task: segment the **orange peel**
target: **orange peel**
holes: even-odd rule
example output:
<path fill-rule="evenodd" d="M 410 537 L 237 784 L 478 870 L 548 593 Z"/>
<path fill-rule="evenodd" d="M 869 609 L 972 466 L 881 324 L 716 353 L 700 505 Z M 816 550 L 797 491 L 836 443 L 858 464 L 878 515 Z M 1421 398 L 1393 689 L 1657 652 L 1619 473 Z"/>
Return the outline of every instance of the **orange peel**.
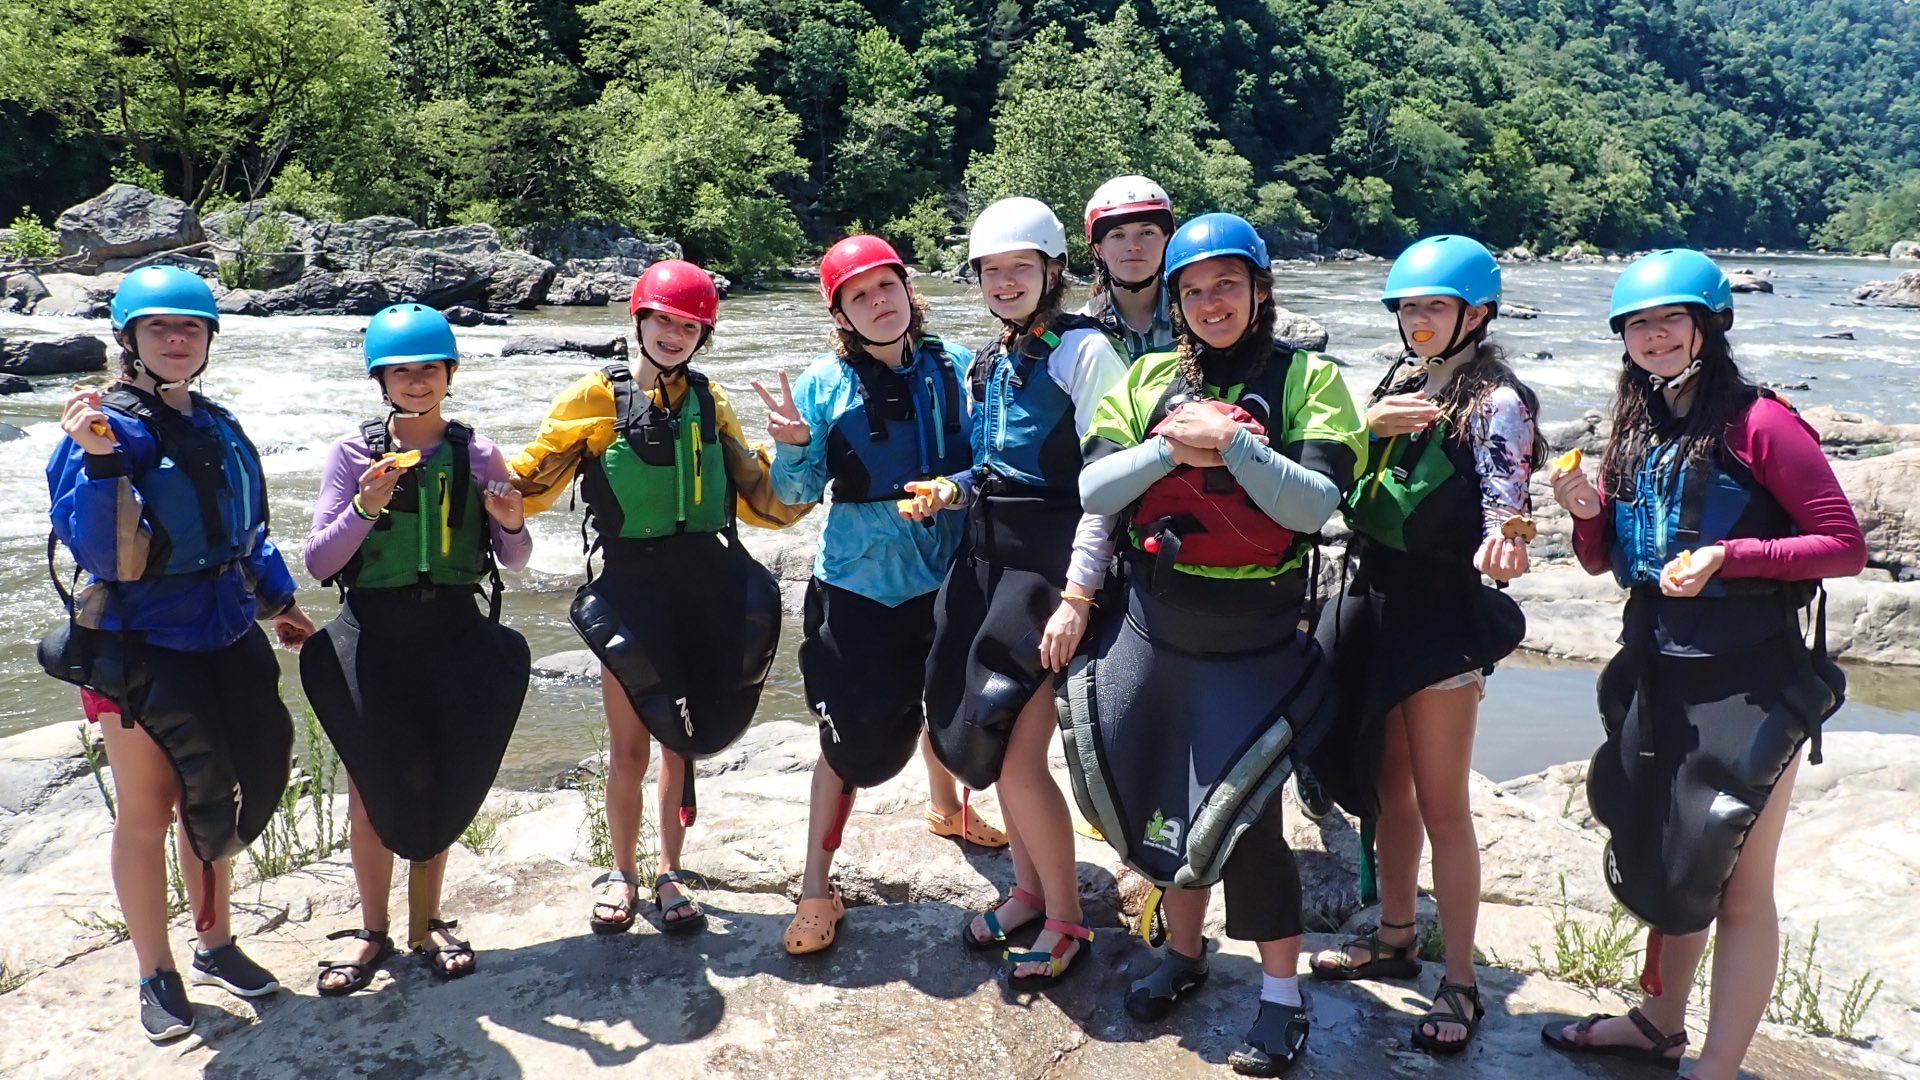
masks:
<path fill-rule="evenodd" d="M 418 449 L 384 454 L 380 461 L 394 468 L 403 469 L 414 467 L 420 464 L 422 456 Z"/>
<path fill-rule="evenodd" d="M 1569 473 L 1579 468 L 1582 462 L 1583 455 L 1580 448 L 1576 447 L 1553 459 L 1552 464 L 1562 473 Z"/>

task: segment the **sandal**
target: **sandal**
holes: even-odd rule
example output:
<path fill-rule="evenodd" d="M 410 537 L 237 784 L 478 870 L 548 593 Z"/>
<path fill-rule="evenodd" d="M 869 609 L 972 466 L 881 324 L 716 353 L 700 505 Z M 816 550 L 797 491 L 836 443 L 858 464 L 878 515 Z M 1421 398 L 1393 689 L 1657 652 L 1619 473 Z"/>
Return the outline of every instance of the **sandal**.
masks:
<path fill-rule="evenodd" d="M 961 934 L 964 944 L 971 950 L 984 951 L 998 948 L 1006 942 L 1009 930 L 1017 930 L 1031 925 L 1034 919 L 1044 914 L 1044 904 L 1039 897 L 1016 885 L 1004 896 L 997 900 L 980 915 L 991 935 L 988 939 L 978 938 L 972 931 L 972 917 L 963 924 Z M 997 915 L 998 910 L 1013 900 L 1018 900 L 1034 910 L 1035 915 L 1010 928 L 1002 928 Z"/>
<path fill-rule="evenodd" d="M 658 876 L 653 883 L 654 901 L 659 911 L 662 931 L 666 933 L 688 933 L 706 928 L 707 915 L 698 903 L 687 892 L 694 887 L 708 887 L 705 878 L 696 873 L 671 870 Z M 673 900 L 662 904 L 659 898 L 660 887 L 668 882 L 680 887 L 681 893 Z M 692 913 L 670 918 L 673 913 L 690 906 L 695 909 Z"/>
<path fill-rule="evenodd" d="M 1687 1046 L 1688 1037 L 1685 1030 L 1671 1034 L 1663 1033 L 1636 1007 L 1628 1010 L 1625 1015 L 1651 1044 L 1648 1048 L 1625 1045 L 1595 1045 L 1567 1038 L 1572 1031 L 1584 1037 L 1599 1021 L 1612 1018 L 1611 1014 L 1593 1014 L 1582 1020 L 1565 1022 L 1544 1027 L 1540 1037 L 1546 1044 L 1564 1052 L 1622 1059 L 1678 1072 L 1684 1054 L 1668 1056 L 1666 1051 Z"/>
<path fill-rule="evenodd" d="M 389 934 L 362 928 L 355 930 L 341 930 L 326 936 L 329 941 L 350 938 L 378 945 L 375 956 L 364 961 L 321 961 L 316 979 L 316 989 L 321 996 L 346 996 L 367 987 L 385 961 L 398 953 Z M 335 972 L 351 972 L 348 981 L 342 984 L 328 984 L 325 976 Z"/>
<path fill-rule="evenodd" d="M 1448 1055 L 1461 1052 L 1472 1038 L 1485 1013 L 1476 984 L 1461 984 L 1448 981 L 1443 978 L 1431 1006 L 1420 1023 L 1414 1028 L 1411 1039 L 1413 1046 L 1433 1054 Z M 1444 1023 L 1457 1024 L 1465 1028 L 1464 1036 L 1456 1041 L 1444 1041 L 1439 1038 L 1439 1025 Z M 1471 1014 L 1462 1007 L 1462 1001 L 1471 1002 Z M 1430 1036 L 1426 1031 L 1429 1027 L 1434 1031 Z"/>
<path fill-rule="evenodd" d="M 1126 995 L 1124 1005 L 1126 1013 L 1138 1022 L 1153 1022 L 1161 1020 L 1172 1014 L 1184 996 L 1205 984 L 1211 970 L 1205 959 L 1205 943 L 1203 939 L 1201 956 L 1190 958 L 1167 946 L 1159 965 L 1145 977 L 1132 983 Z"/>
<path fill-rule="evenodd" d="M 429 919 L 427 923 L 429 934 L 437 932 L 447 934 L 452 944 L 438 946 L 422 945 L 415 950 L 426 962 L 431 972 L 442 981 L 450 981 L 473 973 L 477 968 L 477 961 L 469 943 L 452 938 L 450 931 L 458 927 L 457 920 Z M 465 966 L 454 966 L 454 961 L 464 956 L 470 961 Z"/>
<path fill-rule="evenodd" d="M 1296 1063 L 1304 1053 L 1310 1027 L 1306 1005 L 1290 1006 L 1262 999 L 1257 1017 L 1239 1047 L 1229 1055 L 1228 1064 L 1238 1074 L 1262 1077 L 1277 1077 Z"/>
<path fill-rule="evenodd" d="M 1008 987 L 1019 988 L 1055 984 L 1078 968 L 1074 962 L 1091 943 L 1095 936 L 1084 916 L 1078 923 L 1049 918 L 1044 921 L 1043 930 L 1061 935 L 1051 949 L 1046 951 L 1031 950 L 1007 951 L 1004 958 L 1016 966 L 1027 963 L 1045 963 L 1049 966 L 1046 974 L 1019 975 L 1010 971 L 1008 975 Z M 1069 948 L 1074 950 L 1072 958 L 1065 958 Z M 1076 948 L 1075 942 L 1083 943 Z"/>
<path fill-rule="evenodd" d="M 1329 950 L 1315 956 L 1310 965 L 1311 974 L 1316 978 L 1339 981 L 1349 981 L 1378 978 L 1417 978 L 1421 973 L 1421 965 L 1418 955 L 1418 934 L 1404 945 L 1388 946 L 1380 939 L 1379 930 L 1416 928 L 1417 922 L 1399 924 L 1383 922 L 1365 935 L 1349 937 L 1341 942 L 1335 950 Z M 1367 949 L 1370 958 L 1357 964 L 1347 950 L 1358 947 Z"/>
<path fill-rule="evenodd" d="M 782 943 L 790 955 L 807 955 L 825 950 L 835 942 L 838 924 L 845 917 L 845 907 L 837 886 L 831 886 L 829 898 L 800 899 L 796 913 L 785 932 Z"/>
<path fill-rule="evenodd" d="M 929 804 L 924 812 L 928 828 L 935 835 L 941 837 L 959 837 L 968 843 L 987 848 L 1005 847 L 1009 841 L 1003 829 L 983 819 L 976 813 L 971 811 L 968 801 L 964 799 L 961 809 L 951 814 L 943 814 Z"/>
<path fill-rule="evenodd" d="M 613 934 L 625 932 L 633 926 L 638 884 L 622 871 L 612 870 L 596 878 L 591 885 L 599 888 L 594 899 L 594 908 L 611 908 L 619 913 L 619 918 L 607 919 L 595 914 L 590 914 L 590 927 L 596 934 Z"/>

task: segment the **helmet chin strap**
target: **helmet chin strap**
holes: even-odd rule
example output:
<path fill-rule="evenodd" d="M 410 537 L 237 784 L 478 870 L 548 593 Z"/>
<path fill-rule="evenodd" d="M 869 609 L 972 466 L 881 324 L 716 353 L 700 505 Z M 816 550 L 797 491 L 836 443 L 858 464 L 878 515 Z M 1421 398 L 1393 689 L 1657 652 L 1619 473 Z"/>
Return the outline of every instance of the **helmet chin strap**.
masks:
<path fill-rule="evenodd" d="M 179 380 L 164 382 L 155 378 L 156 388 L 161 391 L 170 391 L 188 386 L 203 374 L 207 366 L 207 362 L 203 360 L 202 364 L 189 375 Z M 133 361 L 136 374 L 143 374 L 153 377 L 150 369 L 136 356 Z"/>
<path fill-rule="evenodd" d="M 1663 377 L 1658 375 L 1648 374 L 1649 382 L 1652 388 L 1657 391 L 1666 388 L 1679 389 L 1702 369 L 1702 361 L 1696 357 L 1682 371 L 1671 377 Z"/>
<path fill-rule="evenodd" d="M 1456 314 L 1455 324 L 1449 338 L 1447 347 L 1441 352 L 1432 357 L 1418 359 L 1426 368 L 1439 368 L 1449 361 L 1466 348 L 1475 343 L 1476 339 L 1470 334 L 1463 339 L 1464 318 L 1466 307 L 1464 303 Z M 1404 326 L 1396 319 L 1396 325 L 1404 348 L 1408 356 L 1418 358 L 1417 352 L 1408 339 Z"/>
<path fill-rule="evenodd" d="M 1160 284 L 1161 277 L 1158 271 L 1147 278 L 1137 282 L 1129 282 L 1118 278 L 1099 257 L 1095 256 L 1096 267 L 1106 276 L 1109 283 L 1127 291 L 1137 293 Z"/>

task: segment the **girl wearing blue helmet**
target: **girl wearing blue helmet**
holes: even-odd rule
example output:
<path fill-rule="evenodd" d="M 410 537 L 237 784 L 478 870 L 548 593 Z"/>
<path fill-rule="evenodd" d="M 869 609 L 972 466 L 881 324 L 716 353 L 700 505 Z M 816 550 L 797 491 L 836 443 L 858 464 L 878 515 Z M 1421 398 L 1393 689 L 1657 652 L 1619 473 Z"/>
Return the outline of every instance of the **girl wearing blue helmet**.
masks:
<path fill-rule="evenodd" d="M 263 831 L 289 779 L 292 723 L 279 695 L 279 666 L 257 621 L 270 621 L 281 644 L 296 649 L 314 627 L 295 602 L 295 584 L 268 533 L 268 506 L 260 458 L 231 413 L 189 387 L 204 370 L 219 317 L 211 291 L 198 276 L 177 267 L 149 267 L 127 274 L 111 303 L 113 326 L 123 350 L 119 379 L 109 391 L 85 390 L 70 397 L 60 423 L 65 436 L 47 466 L 53 534 L 70 548 L 90 580 L 71 595 L 55 580 L 71 618 L 40 644 L 40 662 L 51 675 L 81 685 L 89 718 L 100 722 L 116 790 L 111 875 L 140 970 L 139 1019 L 155 1043 L 190 1032 L 195 1016 L 167 944 L 167 874 L 163 846 L 179 806 L 178 848 L 199 938 L 187 979 L 250 998 L 273 994 L 280 984 L 239 949 L 229 929 L 230 859 Z"/>
<path fill-rule="evenodd" d="M 1710 926 L 1715 930 L 1711 1018 L 1693 1078 L 1733 1080 L 1773 991 L 1779 940 L 1773 892 L 1774 865 L 1803 742 L 1812 741 L 1811 763 L 1820 763 L 1819 727 L 1844 699 L 1844 677 L 1825 655 L 1822 602 L 1810 650 L 1797 621 L 1824 577 L 1855 575 L 1864 567 L 1867 552 L 1860 526 L 1812 431 L 1786 403 L 1742 378 L 1725 337 L 1733 316 L 1729 279 L 1705 254 L 1672 248 L 1631 263 L 1615 286 L 1610 322 L 1625 348 L 1598 485 L 1574 461 L 1554 463 L 1554 497 L 1574 516 L 1574 551 L 1589 573 L 1611 572 L 1628 592 L 1620 652 L 1606 665 L 1597 688 L 1606 737 L 1588 772 L 1587 795 L 1595 817 L 1609 832 L 1605 877 L 1619 903 L 1650 927 L 1642 1001 L 1626 1013 L 1549 1026 L 1541 1037 L 1559 1049 L 1677 1068 L 1686 1048 L 1685 1009 Z"/>
<path fill-rule="evenodd" d="M 1263 973 L 1257 1016 L 1229 1063 L 1244 1075 L 1276 1076 L 1303 1056 L 1309 1021 L 1296 977 L 1303 922 L 1298 873 L 1281 824 L 1279 793 L 1297 756 L 1307 752 L 1332 720 L 1332 678 L 1312 641 L 1301 632 L 1316 533 L 1355 481 L 1364 444 L 1360 417 L 1332 360 L 1273 341 L 1273 281 L 1264 243 L 1245 219 L 1218 213 L 1196 217 L 1177 230 L 1166 250 L 1167 286 L 1174 301 L 1175 350 L 1144 355 L 1101 401 L 1084 441 L 1080 491 L 1086 512 L 1123 515 L 1117 539 L 1123 585 L 1110 591 L 1111 613 L 1095 624 L 1056 693 L 1070 776 L 1078 806 L 1131 868 L 1161 888 L 1169 941 L 1156 968 L 1129 988 L 1125 1009 L 1139 1021 L 1163 1019 L 1209 977 L 1203 922 L 1212 883 L 1225 886 L 1227 936 L 1257 943 Z"/>
<path fill-rule="evenodd" d="M 1411 1034 L 1414 1045 L 1438 1054 L 1462 1051 L 1483 1014 L 1474 974 L 1474 933 L 1479 901 L 1479 852 L 1469 805 L 1469 770 L 1475 723 L 1487 671 L 1520 643 L 1526 623 L 1515 603 L 1481 581 L 1481 573 L 1503 584 L 1527 570 L 1529 480 L 1546 447 L 1536 431 L 1537 397 L 1514 374 L 1486 334 L 1500 297 L 1501 269 L 1485 247 L 1467 236 L 1447 235 L 1420 240 L 1395 260 L 1382 297 L 1407 347 L 1368 400 L 1368 469 L 1343 506 L 1354 535 L 1347 554 L 1358 565 L 1316 628 L 1344 689 L 1343 722 L 1314 758 L 1313 770 L 1340 804 L 1364 819 L 1377 819 L 1380 927 L 1313 958 L 1314 976 L 1328 979 L 1415 978 L 1420 972 L 1415 906 L 1422 841 L 1432 840 L 1436 899 L 1445 933 L 1447 970 L 1431 1009 Z"/>
<path fill-rule="evenodd" d="M 332 445 L 327 461 L 304 555 L 310 574 L 341 589 L 342 609 L 301 655 L 302 686 L 347 771 L 351 854 L 361 899 L 362 927 L 330 935 L 356 941 L 349 958 L 323 963 L 316 987 L 323 996 L 345 995 L 365 987 L 394 948 L 387 930 L 393 855 L 409 858 L 426 880 L 427 941 L 414 942 L 434 975 L 448 980 L 474 971 L 474 953 L 441 916 L 439 895 L 447 851 L 476 814 L 498 770 L 527 688 L 531 658 L 524 638 L 498 623 L 499 586 L 495 561 L 519 569 L 532 552 L 521 500 L 497 445 L 441 412 L 460 358 L 452 328 L 436 309 L 403 303 L 376 313 L 363 340 L 367 373 L 380 389 L 388 411 Z M 474 597 L 491 580 L 491 612 L 482 615 Z"/>

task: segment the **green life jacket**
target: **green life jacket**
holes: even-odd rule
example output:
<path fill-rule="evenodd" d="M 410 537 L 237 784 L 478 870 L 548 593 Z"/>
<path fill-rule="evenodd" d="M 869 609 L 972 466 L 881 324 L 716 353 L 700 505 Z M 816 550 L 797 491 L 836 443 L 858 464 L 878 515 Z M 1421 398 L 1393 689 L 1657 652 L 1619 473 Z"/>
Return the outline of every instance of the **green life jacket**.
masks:
<path fill-rule="evenodd" d="M 1459 474 L 1444 445 L 1448 431 L 1446 421 L 1437 421 L 1424 433 L 1413 436 L 1397 436 L 1370 444 L 1368 469 L 1348 494 L 1344 510 L 1353 530 L 1395 550 L 1409 551 L 1408 524 L 1426 500 Z"/>
<path fill-rule="evenodd" d="M 717 409 L 707 377 L 697 372 L 687 371 L 688 390 L 677 413 L 654 401 L 637 388 L 626 364 L 615 364 L 603 369 L 613 388 L 616 406 L 616 439 L 599 458 L 588 457 L 581 471 L 581 490 L 588 507 L 588 518 L 599 539 L 652 539 L 685 532 L 716 533 L 732 528 L 734 497 L 719 440 Z"/>
<path fill-rule="evenodd" d="M 448 422 L 444 441 L 429 458 L 402 473 L 386 510 L 345 568 L 328 582 L 346 588 L 401 588 L 423 586 L 474 587 L 485 577 L 493 577 L 497 604 L 498 581 L 493 565 L 487 519 L 480 499 L 474 496 L 470 462 L 473 429 L 459 422 Z M 391 442 L 384 420 L 367 420 L 360 427 L 374 461 L 390 450 Z"/>

